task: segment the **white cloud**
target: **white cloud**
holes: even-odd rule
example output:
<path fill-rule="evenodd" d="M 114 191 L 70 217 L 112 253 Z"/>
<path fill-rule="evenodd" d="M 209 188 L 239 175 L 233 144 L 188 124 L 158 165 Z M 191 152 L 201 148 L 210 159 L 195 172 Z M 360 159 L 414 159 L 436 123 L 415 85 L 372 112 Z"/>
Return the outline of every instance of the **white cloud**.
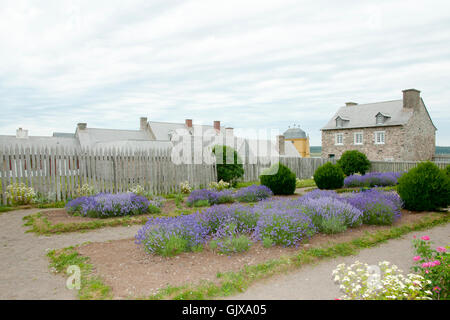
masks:
<path fill-rule="evenodd" d="M 137 128 L 139 115 L 165 121 L 180 121 L 192 117 L 196 123 L 211 123 L 214 119 L 234 128 L 258 128 L 264 126 L 284 131 L 289 124 L 298 123 L 310 134 L 313 145 L 320 144 L 320 129 L 345 101 L 367 102 L 400 99 L 402 89 L 413 87 L 420 89 L 438 130 L 437 144 L 450 145 L 448 112 L 450 69 L 450 4 L 446 1 L 380 1 L 376 3 L 345 1 L 162 1 L 40 1 L 0 1 L 0 134 L 14 134 L 16 128 L 21 126 L 29 129 L 32 135 L 49 135 L 54 131 L 74 131 L 77 122 L 87 122 L 90 127 Z"/>

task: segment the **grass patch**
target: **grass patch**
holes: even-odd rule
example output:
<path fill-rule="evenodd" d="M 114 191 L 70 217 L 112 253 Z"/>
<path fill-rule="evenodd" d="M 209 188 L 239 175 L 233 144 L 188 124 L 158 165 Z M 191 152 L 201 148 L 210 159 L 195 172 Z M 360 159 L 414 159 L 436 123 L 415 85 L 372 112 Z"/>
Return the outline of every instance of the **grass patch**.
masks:
<path fill-rule="evenodd" d="M 303 188 L 312 187 L 316 187 L 316 183 L 315 183 L 314 179 L 297 179 L 296 182 L 296 188 Z"/>
<path fill-rule="evenodd" d="M 248 187 L 252 185 L 260 185 L 260 181 L 254 181 L 244 182 L 240 181 L 242 182 L 235 182 L 237 183 L 233 186 L 236 190 L 237 189 Z"/>
<path fill-rule="evenodd" d="M 126 216 L 114 218 L 107 218 L 81 222 L 61 223 L 53 224 L 40 212 L 22 217 L 25 225 L 23 226 L 30 227 L 26 232 L 32 232 L 41 235 L 47 235 L 71 232 L 79 232 L 97 229 L 107 227 L 127 226 L 134 225 L 142 225 L 146 223 L 149 217 L 140 215 L 132 216 Z M 167 214 L 152 214 L 152 217 L 164 217 L 191 214 L 199 209 L 193 208 L 188 208 L 186 209 L 177 209 Z"/>
<path fill-rule="evenodd" d="M 89 257 L 80 256 L 73 246 L 59 250 L 52 250 L 47 253 L 47 255 L 50 260 L 50 267 L 57 273 L 65 272 L 70 265 L 76 265 L 80 267 L 81 274 L 80 289 L 78 292 L 79 299 L 84 300 L 97 300 L 112 299 L 111 287 L 106 286 L 100 278 L 92 275 L 92 266 L 89 262 Z"/>
<path fill-rule="evenodd" d="M 144 299 L 173 299 L 177 300 L 198 299 L 209 299 L 228 296 L 245 291 L 251 284 L 260 279 L 268 278 L 273 275 L 292 270 L 303 266 L 307 264 L 316 263 L 322 260 L 342 256 L 356 255 L 361 249 L 372 247 L 391 239 L 395 239 L 414 231 L 419 231 L 450 222 L 450 214 L 446 213 L 436 213 L 431 216 L 425 217 L 415 223 L 373 232 L 347 242 L 302 250 L 295 255 L 267 261 L 254 266 L 247 266 L 236 272 L 218 273 L 217 278 L 221 280 L 218 284 L 210 281 L 206 281 L 198 285 L 185 285 L 178 287 L 171 286 L 161 290 L 156 294 Z"/>
<path fill-rule="evenodd" d="M 43 216 L 41 212 L 23 217 L 24 225 L 31 228 L 25 232 L 33 232 L 40 235 L 46 235 L 87 230 L 91 230 L 105 227 L 126 226 L 137 224 L 145 224 L 149 217 L 141 216 L 137 216 L 129 217 L 131 216 L 117 218 L 105 219 L 82 222 L 64 223 L 53 224 L 49 222 L 47 218 Z"/>

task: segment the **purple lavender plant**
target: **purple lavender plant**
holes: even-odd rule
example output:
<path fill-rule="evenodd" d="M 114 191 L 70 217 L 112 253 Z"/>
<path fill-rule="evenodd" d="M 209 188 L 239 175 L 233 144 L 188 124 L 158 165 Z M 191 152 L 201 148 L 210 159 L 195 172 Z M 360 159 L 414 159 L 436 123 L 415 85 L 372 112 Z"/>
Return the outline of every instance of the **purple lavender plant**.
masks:
<path fill-rule="evenodd" d="M 273 192 L 266 186 L 262 185 L 251 185 L 251 186 L 239 189 L 234 195 L 234 198 L 241 202 L 253 202 L 260 201 L 269 197 L 273 196 Z"/>
<path fill-rule="evenodd" d="M 148 199 L 142 196 L 139 196 L 132 193 L 122 193 L 116 194 L 104 193 L 100 193 L 94 196 L 86 196 L 77 198 L 67 203 L 66 208 L 70 214 L 77 214 L 83 216 L 99 218 L 104 218 L 131 215 L 137 215 L 147 213 L 150 205 L 151 205 Z"/>
<path fill-rule="evenodd" d="M 386 186 L 392 186 L 396 185 L 398 180 L 405 172 L 371 172 L 364 175 L 352 175 L 345 178 L 344 183 L 344 187 L 365 187 Z"/>
<path fill-rule="evenodd" d="M 371 189 L 366 191 L 350 193 L 344 199 L 350 204 L 363 212 L 363 223 L 368 224 L 387 225 L 391 224 L 401 217 L 401 213 L 402 201 L 396 192 L 385 192 L 375 189 Z"/>

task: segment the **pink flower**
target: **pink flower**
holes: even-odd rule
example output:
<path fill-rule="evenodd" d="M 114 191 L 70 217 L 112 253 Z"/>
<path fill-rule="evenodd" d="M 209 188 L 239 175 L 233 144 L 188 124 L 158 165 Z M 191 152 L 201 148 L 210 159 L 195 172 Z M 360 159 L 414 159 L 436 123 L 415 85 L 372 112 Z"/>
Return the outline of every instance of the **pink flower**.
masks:
<path fill-rule="evenodd" d="M 416 239 L 416 235 L 414 235 L 413 238 Z"/>
<path fill-rule="evenodd" d="M 435 266 L 436 266 L 441 264 L 442 263 L 438 260 L 436 260 L 432 262 L 434 267 Z"/>
<path fill-rule="evenodd" d="M 418 261 L 422 258 L 420 256 L 416 256 L 414 257 L 413 258 L 414 261 Z"/>
<path fill-rule="evenodd" d="M 437 286 L 433 288 L 433 291 L 438 292 L 442 289 L 438 286 Z"/>
<path fill-rule="evenodd" d="M 430 263 L 428 262 L 424 263 L 422 263 L 422 268 L 426 268 L 430 267 Z"/>
<path fill-rule="evenodd" d="M 446 248 L 444 247 L 437 247 L 436 251 L 437 250 L 439 252 L 446 252 Z"/>
<path fill-rule="evenodd" d="M 421 239 L 426 241 L 430 240 L 430 237 L 428 236 L 422 236 Z"/>
<path fill-rule="evenodd" d="M 429 272 L 429 270 L 426 270 L 425 273 L 428 274 Z"/>

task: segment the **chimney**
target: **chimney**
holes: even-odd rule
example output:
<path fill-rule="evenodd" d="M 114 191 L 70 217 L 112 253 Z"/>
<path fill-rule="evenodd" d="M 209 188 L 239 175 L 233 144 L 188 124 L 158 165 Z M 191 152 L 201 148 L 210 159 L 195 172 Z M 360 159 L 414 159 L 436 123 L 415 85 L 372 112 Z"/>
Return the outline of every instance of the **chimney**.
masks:
<path fill-rule="evenodd" d="M 418 110 L 420 103 L 420 91 L 416 89 L 407 89 L 402 91 L 403 93 L 403 108 L 411 108 L 414 110 Z"/>
<path fill-rule="evenodd" d="M 277 141 L 278 151 L 279 155 L 285 155 L 285 136 L 283 135 L 278 135 L 277 137 Z"/>
<path fill-rule="evenodd" d="M 226 135 L 229 136 L 233 136 L 234 134 L 234 129 L 232 127 L 228 127 L 224 129 L 226 130 Z"/>
<path fill-rule="evenodd" d="M 213 126 L 214 126 L 214 130 L 215 129 L 218 131 L 220 131 L 220 121 L 214 121 Z"/>
<path fill-rule="evenodd" d="M 140 130 L 146 130 L 147 126 L 147 117 L 140 117 Z"/>
<path fill-rule="evenodd" d="M 85 130 L 87 127 L 87 123 L 78 123 L 77 125 L 77 129 L 80 130 Z"/>
<path fill-rule="evenodd" d="M 185 125 L 188 129 L 192 128 L 193 124 L 193 123 L 192 119 L 185 119 Z"/>
<path fill-rule="evenodd" d="M 16 130 L 16 138 L 19 139 L 28 139 L 28 130 L 24 130 L 21 128 L 20 128 Z"/>
<path fill-rule="evenodd" d="M 358 105 L 358 103 L 354 102 L 347 102 L 345 103 L 347 107 L 354 106 Z"/>

